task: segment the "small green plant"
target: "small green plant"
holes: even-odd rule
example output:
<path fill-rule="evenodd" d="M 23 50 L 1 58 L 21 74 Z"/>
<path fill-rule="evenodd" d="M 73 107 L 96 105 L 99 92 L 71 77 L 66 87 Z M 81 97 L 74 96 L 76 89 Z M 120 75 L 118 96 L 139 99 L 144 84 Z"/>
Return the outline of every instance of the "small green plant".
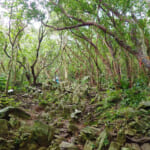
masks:
<path fill-rule="evenodd" d="M 122 77 L 122 79 L 120 81 L 120 88 L 124 89 L 128 89 L 130 84 L 129 83 L 128 79 L 126 77 Z"/>
<path fill-rule="evenodd" d="M 117 102 L 121 100 L 122 90 L 110 90 L 112 89 L 106 91 L 106 101 L 111 102 Z"/>
<path fill-rule="evenodd" d="M 0 90 L 3 91 L 4 91 L 6 83 L 6 77 L 3 75 L 1 75 L 0 78 Z"/>
<path fill-rule="evenodd" d="M 106 136 L 104 140 L 104 146 L 110 145 L 109 144 L 108 136 Z"/>
<path fill-rule="evenodd" d="M 2 107 L 11 106 L 18 106 L 22 103 L 20 102 L 16 102 L 14 98 L 13 98 L 4 97 L 0 98 L 0 104 Z"/>
<path fill-rule="evenodd" d="M 44 106 L 46 106 L 48 103 L 48 101 L 46 100 L 40 100 L 39 105 Z"/>
<path fill-rule="evenodd" d="M 121 105 L 124 106 L 129 106 L 134 107 L 138 106 L 138 105 L 141 101 L 145 101 L 147 98 L 148 97 L 147 92 L 144 88 L 138 85 L 137 87 L 137 85 L 129 89 L 125 89 L 123 92 L 123 100 L 121 101 Z"/>

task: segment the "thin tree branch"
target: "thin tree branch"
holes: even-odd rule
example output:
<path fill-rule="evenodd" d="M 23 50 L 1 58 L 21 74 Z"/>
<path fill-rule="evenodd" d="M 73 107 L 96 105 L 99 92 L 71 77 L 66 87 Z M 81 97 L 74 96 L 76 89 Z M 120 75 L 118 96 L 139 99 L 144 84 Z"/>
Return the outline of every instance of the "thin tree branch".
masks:
<path fill-rule="evenodd" d="M 4 49 L 4 52 L 9 59 L 11 59 L 11 57 L 6 50 L 7 50 L 8 44 L 7 46 L 7 42 L 6 41 L 3 51 Z"/>

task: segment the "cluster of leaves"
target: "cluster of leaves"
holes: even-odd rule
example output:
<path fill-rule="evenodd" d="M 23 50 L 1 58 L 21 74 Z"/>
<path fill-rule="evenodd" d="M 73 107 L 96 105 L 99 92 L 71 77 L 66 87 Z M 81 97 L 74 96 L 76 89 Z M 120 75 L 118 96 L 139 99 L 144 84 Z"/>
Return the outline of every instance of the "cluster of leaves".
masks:
<path fill-rule="evenodd" d="M 141 78 L 143 79 L 138 79 L 131 88 L 127 88 L 116 90 L 108 89 L 105 94 L 105 95 L 101 96 L 104 98 L 98 103 L 99 105 L 96 110 L 101 117 L 105 120 L 105 119 L 111 121 L 116 119 L 120 117 L 120 113 L 123 111 L 128 112 L 128 110 L 124 110 L 124 109 L 131 108 L 135 108 L 143 101 L 149 101 L 149 97 L 150 89 L 147 85 L 145 79 Z M 118 109 L 117 111 L 115 110 Z"/>
<path fill-rule="evenodd" d="M 123 98 L 121 102 L 121 105 L 124 106 L 130 106 L 135 107 L 142 101 L 144 101 L 148 99 L 149 93 L 149 88 L 146 83 L 147 83 L 147 79 L 145 78 L 140 78 L 134 83 L 133 87 L 126 89 L 123 90 Z"/>
<path fill-rule="evenodd" d="M 1 97 L 0 100 L 0 107 L 3 107 L 1 108 L 8 106 L 14 106 L 15 107 L 20 105 L 22 103 L 20 102 L 16 102 L 15 99 L 10 97 L 11 98 L 7 97 Z"/>
<path fill-rule="evenodd" d="M 142 101 L 148 100 L 147 99 L 147 98 L 149 94 L 149 89 L 146 84 L 146 81 L 142 79 L 138 79 L 131 88 L 126 88 L 128 87 L 127 84 L 129 83 L 122 84 L 125 86 L 123 86 L 124 88 L 123 89 L 115 90 L 108 89 L 106 92 L 106 97 L 104 101 L 107 101 L 107 105 L 111 104 L 109 103 L 113 104 L 115 103 L 115 104 L 119 102 L 121 105 L 121 107 L 128 106 L 135 107 Z M 113 106 L 112 104 L 111 106 Z"/>
<path fill-rule="evenodd" d="M 129 106 L 136 107 L 141 101 L 146 100 L 147 96 L 147 91 L 142 89 L 138 87 L 134 87 L 126 90 L 125 89 L 123 95 L 124 97 L 122 101 L 121 100 L 121 105 L 124 106 Z"/>
<path fill-rule="evenodd" d="M 59 84 L 58 84 L 55 82 L 50 82 L 53 83 L 49 85 L 49 89 L 47 90 L 43 90 L 43 93 L 39 95 L 38 100 L 39 100 L 39 104 L 42 105 L 47 106 L 45 105 L 54 104 L 63 105 L 63 103 L 67 104 L 68 103 L 79 103 L 80 99 L 84 99 L 87 95 L 88 90 L 88 86 L 89 85 L 81 83 L 80 85 L 78 82 L 69 83 L 71 82 L 63 82 Z"/>
<path fill-rule="evenodd" d="M 0 78 L 0 90 L 3 91 L 4 91 L 6 83 L 6 77 L 3 75 L 1 75 Z"/>

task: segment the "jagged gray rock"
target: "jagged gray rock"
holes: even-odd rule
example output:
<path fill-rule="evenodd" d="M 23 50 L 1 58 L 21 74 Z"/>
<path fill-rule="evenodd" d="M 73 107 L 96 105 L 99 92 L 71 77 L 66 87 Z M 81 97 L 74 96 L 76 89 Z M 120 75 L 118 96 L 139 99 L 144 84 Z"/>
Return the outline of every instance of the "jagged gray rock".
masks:
<path fill-rule="evenodd" d="M 78 150 L 78 147 L 71 143 L 65 142 L 64 141 L 59 145 L 60 149 L 61 150 Z"/>
<path fill-rule="evenodd" d="M 4 119 L 0 119 L 0 136 L 3 135 L 7 134 L 8 132 L 8 121 Z"/>
<path fill-rule="evenodd" d="M 10 114 L 14 115 L 23 119 L 29 119 L 30 117 L 30 115 L 20 108 L 13 107 L 9 106 L 10 107 L 6 107 L 0 110 L 0 119 L 5 119 L 9 120 L 9 116 Z"/>
<path fill-rule="evenodd" d="M 150 144 L 148 143 L 146 143 L 142 145 L 141 148 L 143 150 L 150 150 Z"/>

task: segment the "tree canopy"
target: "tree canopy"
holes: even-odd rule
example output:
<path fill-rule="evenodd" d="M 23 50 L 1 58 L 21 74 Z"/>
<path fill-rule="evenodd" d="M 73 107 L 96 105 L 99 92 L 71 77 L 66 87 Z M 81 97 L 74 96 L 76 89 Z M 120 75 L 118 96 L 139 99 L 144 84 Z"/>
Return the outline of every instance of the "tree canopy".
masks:
<path fill-rule="evenodd" d="M 1 53 L 3 57 L 7 57 L 5 61 L 1 60 L 1 70 L 3 74 L 8 75 L 6 92 L 8 90 L 9 80 L 15 84 L 16 76 L 25 76 L 29 84 L 36 84 L 46 78 L 46 73 L 48 78 L 53 75 L 59 70 L 59 73 L 62 79 L 72 80 L 73 79 L 80 79 L 88 75 L 92 84 L 100 85 L 100 82 L 110 79 L 114 86 L 121 86 L 123 80 L 128 82 L 129 86 L 133 85 L 135 79 L 140 77 L 142 74 L 148 78 L 149 78 L 150 63 L 150 32 L 149 28 L 150 20 L 150 15 L 149 2 L 141 0 L 128 1 L 120 0 L 62 0 L 37 1 L 27 0 L 16 0 L 6 1 L 8 0 L 2 2 L 3 12 L 0 13 L 3 14 L 2 21 L 5 25 L 1 25 L 0 30 L 1 28 Z M 8 69 L 5 68 L 7 63 Z"/>
<path fill-rule="evenodd" d="M 0 0 L 0 150 L 150 150 L 150 0 Z"/>

